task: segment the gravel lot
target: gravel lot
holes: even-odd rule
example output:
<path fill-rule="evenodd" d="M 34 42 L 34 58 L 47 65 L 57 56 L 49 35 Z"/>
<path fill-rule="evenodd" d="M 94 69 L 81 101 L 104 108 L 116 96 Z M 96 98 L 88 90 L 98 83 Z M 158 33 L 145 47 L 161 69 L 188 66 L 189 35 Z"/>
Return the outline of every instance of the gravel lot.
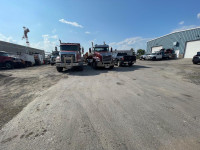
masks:
<path fill-rule="evenodd" d="M 37 149 L 67 149 L 71 150 L 80 149 L 104 149 L 108 150 L 117 149 L 121 150 L 125 149 L 166 150 L 199 150 L 200 144 L 200 81 L 199 76 L 200 72 L 199 65 L 193 65 L 190 59 L 162 61 L 139 61 L 132 67 L 117 67 L 112 70 L 102 69 L 94 70 L 86 65 L 83 72 L 71 71 L 66 71 L 62 73 L 57 73 L 55 67 L 49 66 L 34 67 L 25 69 L 5 70 L 0 71 L 0 124 L 2 128 L 0 131 L 0 149 L 14 150 Z"/>

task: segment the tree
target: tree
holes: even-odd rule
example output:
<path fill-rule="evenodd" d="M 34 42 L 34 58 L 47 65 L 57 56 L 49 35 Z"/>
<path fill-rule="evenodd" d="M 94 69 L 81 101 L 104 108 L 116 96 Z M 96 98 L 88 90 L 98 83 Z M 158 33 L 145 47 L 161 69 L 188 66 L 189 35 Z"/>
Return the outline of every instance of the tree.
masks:
<path fill-rule="evenodd" d="M 138 49 L 137 51 L 137 55 L 139 55 L 140 56 L 145 54 L 145 50 L 141 49 Z"/>

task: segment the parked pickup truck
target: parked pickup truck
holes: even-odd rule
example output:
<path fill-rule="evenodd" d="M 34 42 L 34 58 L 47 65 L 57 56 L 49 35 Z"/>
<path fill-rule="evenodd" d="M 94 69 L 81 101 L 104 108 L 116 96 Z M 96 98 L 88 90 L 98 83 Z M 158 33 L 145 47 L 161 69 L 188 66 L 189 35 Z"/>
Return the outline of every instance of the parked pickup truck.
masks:
<path fill-rule="evenodd" d="M 127 66 L 132 66 L 136 61 L 136 56 L 132 56 L 127 54 L 128 53 L 122 52 L 116 52 L 118 53 L 114 53 L 113 56 L 113 60 L 115 64 L 115 65 L 120 66 L 127 64 L 129 65 Z"/>
<path fill-rule="evenodd" d="M 151 54 L 146 57 L 147 60 L 160 60 L 164 57 L 163 56 L 161 52 L 155 52 Z"/>
<path fill-rule="evenodd" d="M 200 52 L 197 52 L 197 55 L 194 56 L 192 60 L 193 64 L 197 64 L 200 63 Z"/>
<path fill-rule="evenodd" d="M 16 55 L 12 54 L 10 54 L 4 51 L 0 51 L 0 68 L 3 67 L 7 69 L 11 69 L 15 67 L 23 67 L 25 66 L 25 62 Z"/>

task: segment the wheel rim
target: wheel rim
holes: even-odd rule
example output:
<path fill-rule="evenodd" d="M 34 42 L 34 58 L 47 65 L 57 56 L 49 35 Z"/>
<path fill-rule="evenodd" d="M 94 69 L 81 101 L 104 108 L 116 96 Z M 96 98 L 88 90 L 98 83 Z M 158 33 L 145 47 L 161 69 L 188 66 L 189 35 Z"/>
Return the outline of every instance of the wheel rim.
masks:
<path fill-rule="evenodd" d="M 10 69 L 11 68 L 11 64 L 10 63 L 6 63 L 6 68 Z"/>

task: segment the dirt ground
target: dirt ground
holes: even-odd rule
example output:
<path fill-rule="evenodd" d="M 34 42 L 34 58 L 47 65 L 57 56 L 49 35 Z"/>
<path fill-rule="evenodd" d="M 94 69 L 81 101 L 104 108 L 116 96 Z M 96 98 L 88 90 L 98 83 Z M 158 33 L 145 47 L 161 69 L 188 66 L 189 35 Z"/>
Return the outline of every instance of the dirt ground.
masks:
<path fill-rule="evenodd" d="M 83 71 L 66 71 L 62 73 L 57 73 L 55 66 L 45 66 L 22 69 L 0 71 L 0 119 L 2 128 L 0 131 L 0 149 L 11 150 L 42 149 L 77 150 L 90 149 L 121 150 L 132 149 L 139 150 L 143 149 L 148 150 L 199 150 L 200 144 L 200 87 L 200 65 L 193 65 L 191 59 L 180 59 L 182 60 L 158 61 L 139 61 L 131 67 L 116 67 L 112 70 L 104 69 L 93 70 L 90 66 L 85 66 Z"/>
<path fill-rule="evenodd" d="M 53 70 L 51 66 L 40 66 L 38 67 L 32 67 L 23 69 L 5 70 L 0 70 L 0 128 L 1 130 L 2 126 L 10 120 L 17 114 L 29 103 L 33 100 L 40 95 L 41 92 L 47 89 L 58 82 L 61 78 L 67 78 L 67 75 L 60 74 L 55 70 Z"/>

